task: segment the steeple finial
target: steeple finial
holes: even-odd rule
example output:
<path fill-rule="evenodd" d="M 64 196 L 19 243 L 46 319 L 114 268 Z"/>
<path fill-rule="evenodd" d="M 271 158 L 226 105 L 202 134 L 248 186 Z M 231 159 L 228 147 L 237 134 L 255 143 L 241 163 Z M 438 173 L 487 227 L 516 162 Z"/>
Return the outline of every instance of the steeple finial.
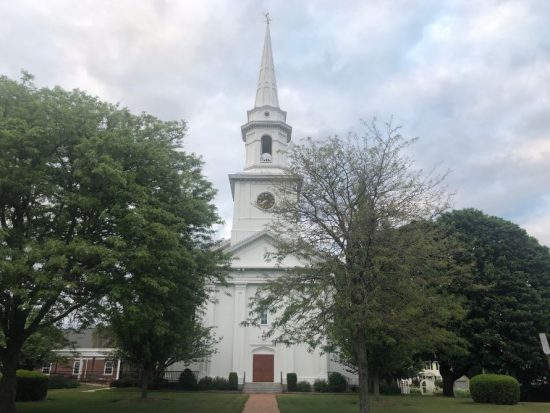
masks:
<path fill-rule="evenodd" d="M 279 108 L 278 95 L 275 74 L 272 52 L 269 25 L 271 20 L 268 13 L 266 13 L 266 28 L 263 52 L 262 57 L 258 82 L 257 91 L 255 102 L 255 107 L 269 106 Z"/>

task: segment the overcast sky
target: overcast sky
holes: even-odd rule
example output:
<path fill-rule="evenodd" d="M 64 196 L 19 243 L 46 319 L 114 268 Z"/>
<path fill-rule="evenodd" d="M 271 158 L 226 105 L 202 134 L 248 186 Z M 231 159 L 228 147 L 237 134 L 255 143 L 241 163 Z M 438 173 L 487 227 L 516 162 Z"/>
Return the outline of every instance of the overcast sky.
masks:
<path fill-rule="evenodd" d="M 318 1 L 198 0 L 137 0 L 50 1 L 0 0 L 0 73 L 16 79 L 23 68 L 33 73 L 38 86 L 60 85 L 66 89 L 79 88 L 108 101 L 120 103 L 135 112 L 147 111 L 163 119 L 185 119 L 190 124 L 185 148 L 204 157 L 204 171 L 218 190 L 217 204 L 227 227 L 219 232 L 227 235 L 231 224 L 232 202 L 227 174 L 243 170 L 244 148 L 239 128 L 246 120 L 246 111 L 253 106 L 265 26 L 262 12 L 270 11 L 272 41 L 281 108 L 288 112 L 287 122 L 293 127 L 293 138 L 318 137 L 363 130 L 359 120 L 377 117 L 381 123 L 393 116 L 395 123 L 403 126 L 403 135 L 421 138 L 413 149 L 419 165 L 426 168 L 436 165 L 452 171 L 447 184 L 456 191 L 455 208 L 474 207 L 517 223 L 546 245 L 550 245 L 550 0 L 483 1 L 407 0 Z"/>

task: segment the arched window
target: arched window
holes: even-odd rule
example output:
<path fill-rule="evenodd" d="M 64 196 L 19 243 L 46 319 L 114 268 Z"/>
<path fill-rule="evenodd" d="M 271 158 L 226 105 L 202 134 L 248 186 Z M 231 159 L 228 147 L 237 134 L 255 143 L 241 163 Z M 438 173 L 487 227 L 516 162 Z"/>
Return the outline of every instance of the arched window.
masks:
<path fill-rule="evenodd" d="M 272 162 L 272 138 L 266 135 L 261 138 L 261 145 L 260 162 L 264 163 L 268 163 Z"/>

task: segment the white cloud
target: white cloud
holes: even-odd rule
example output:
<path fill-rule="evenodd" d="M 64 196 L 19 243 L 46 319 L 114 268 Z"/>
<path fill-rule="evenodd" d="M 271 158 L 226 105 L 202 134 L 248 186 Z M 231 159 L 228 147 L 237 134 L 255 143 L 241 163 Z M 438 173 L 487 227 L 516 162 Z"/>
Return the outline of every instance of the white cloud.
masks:
<path fill-rule="evenodd" d="M 79 88 L 139 111 L 145 110 L 165 119 L 186 119 L 190 125 L 186 148 L 203 156 L 206 174 L 220 191 L 216 200 L 222 216 L 230 225 L 233 208 L 227 174 L 242 169 L 245 154 L 239 131 L 253 102 L 264 27 L 261 14 L 269 8 L 272 19 L 272 36 L 281 105 L 287 112 L 295 140 L 309 135 L 322 137 L 358 129 L 358 119 L 376 116 L 383 122 L 393 115 L 406 135 L 421 137 L 414 150 L 421 166 L 439 164 L 453 171 L 448 184 L 458 190 L 456 207 L 475 207 L 522 224 L 545 244 L 550 244 L 548 218 L 550 190 L 550 115 L 550 3 L 544 0 L 418 1 L 350 1 L 339 4 L 329 0 L 290 2 L 283 1 L 175 0 L 112 1 L 24 0 L 16 2 L 0 1 L 0 73 L 16 78 L 23 67 L 36 75 L 37 84 Z"/>

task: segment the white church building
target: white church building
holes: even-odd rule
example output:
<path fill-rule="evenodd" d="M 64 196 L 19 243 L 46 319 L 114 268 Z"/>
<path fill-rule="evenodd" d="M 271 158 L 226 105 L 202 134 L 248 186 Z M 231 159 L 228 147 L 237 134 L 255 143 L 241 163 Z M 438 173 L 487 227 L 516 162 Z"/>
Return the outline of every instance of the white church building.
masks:
<path fill-rule="evenodd" d="M 286 123 L 286 113 L 279 105 L 268 21 L 266 32 L 254 107 L 247 111 L 247 122 L 240 128 L 245 152 L 244 169 L 229 176 L 234 205 L 233 224 L 230 240 L 225 241 L 223 248 L 233 256 L 229 287 L 218 287 L 213 301 L 208 303 L 205 318 L 206 325 L 215 327 L 215 334 L 222 340 L 218 343 L 217 351 L 209 360 L 194 366 L 193 370 L 198 371 L 198 376 L 216 376 L 227 377 L 230 372 L 237 372 L 240 382 L 263 382 L 286 383 L 286 373 L 296 373 L 299 381 L 304 380 L 312 382 L 316 379 L 326 379 L 329 371 L 340 369 L 330 361 L 330 357 L 317 351 L 308 352 L 305 345 L 290 346 L 276 345 L 263 337 L 263 333 L 268 329 L 271 321 L 269 314 L 261 314 L 261 326 L 242 327 L 241 323 L 248 317 L 250 301 L 258 289 L 272 277 L 276 277 L 290 267 L 298 265 L 298 261 L 289 259 L 280 266 L 265 260 L 265 253 L 272 248 L 272 236 L 265 228 L 272 218 L 269 211 L 276 201 L 273 181 L 289 178 L 285 173 L 287 147 L 291 139 L 292 127 Z"/>

